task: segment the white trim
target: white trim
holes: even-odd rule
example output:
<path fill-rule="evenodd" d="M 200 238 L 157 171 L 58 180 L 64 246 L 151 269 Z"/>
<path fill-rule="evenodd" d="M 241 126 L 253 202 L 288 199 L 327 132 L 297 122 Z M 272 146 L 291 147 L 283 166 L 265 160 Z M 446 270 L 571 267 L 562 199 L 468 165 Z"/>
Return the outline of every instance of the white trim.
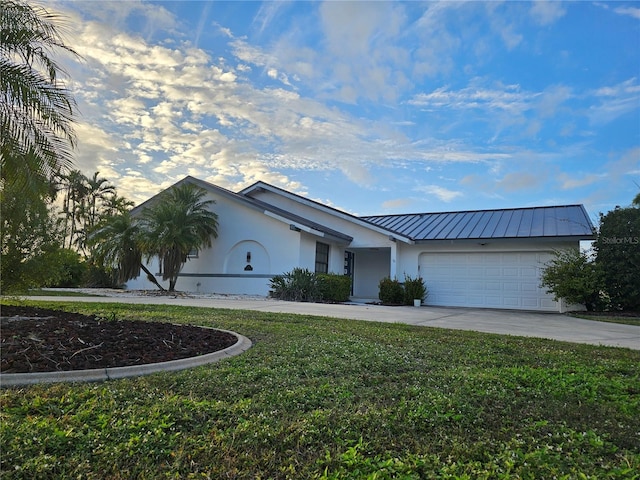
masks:
<path fill-rule="evenodd" d="M 280 221 L 287 224 L 294 226 L 295 228 L 320 237 L 325 237 L 325 233 L 321 231 L 312 228 L 298 223 L 292 222 L 291 220 L 274 213 L 267 210 L 263 210 L 265 215 Z"/>

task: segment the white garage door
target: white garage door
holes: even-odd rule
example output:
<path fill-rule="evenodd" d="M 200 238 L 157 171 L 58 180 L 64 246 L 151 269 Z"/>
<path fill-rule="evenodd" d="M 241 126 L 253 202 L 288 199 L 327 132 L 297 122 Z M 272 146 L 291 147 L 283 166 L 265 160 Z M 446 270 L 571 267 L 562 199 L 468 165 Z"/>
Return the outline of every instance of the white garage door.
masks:
<path fill-rule="evenodd" d="M 536 252 L 509 252 L 509 253 L 426 253 L 420 254 L 420 273 L 429 291 L 426 301 L 426 305 L 497 308 L 558 311 L 558 306 L 551 295 L 547 294 L 544 288 L 540 288 L 540 272 L 546 262 L 552 258 L 551 254 Z"/>

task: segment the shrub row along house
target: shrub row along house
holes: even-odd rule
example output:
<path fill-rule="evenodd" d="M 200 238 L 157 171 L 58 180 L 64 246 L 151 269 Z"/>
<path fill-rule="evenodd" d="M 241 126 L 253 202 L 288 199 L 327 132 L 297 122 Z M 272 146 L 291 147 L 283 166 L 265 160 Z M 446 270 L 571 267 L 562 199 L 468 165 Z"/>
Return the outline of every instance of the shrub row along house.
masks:
<path fill-rule="evenodd" d="M 427 305 L 561 311 L 567 309 L 562 301 L 558 302 L 540 286 L 541 268 L 551 259 L 554 250 L 579 246 L 580 240 L 593 240 L 593 226 L 582 204 L 511 209 L 371 216 L 357 217 L 260 181 L 236 193 L 192 177 L 187 177 L 173 186 L 188 182 L 207 190 L 207 198 L 215 201 L 213 208 L 218 216 L 218 237 L 208 249 L 192 252 L 180 275 L 180 289 L 187 292 L 268 295 L 270 279 L 275 275 L 301 268 L 324 273 L 344 273 L 352 278 L 352 298 L 377 299 L 379 281 L 384 278 L 422 277 L 428 290 Z M 129 282 L 127 288 L 138 289 L 152 288 L 144 275 Z M 134 216 L 155 201 L 153 197 L 131 211 Z M 157 273 L 159 264 L 152 262 L 148 269 Z"/>

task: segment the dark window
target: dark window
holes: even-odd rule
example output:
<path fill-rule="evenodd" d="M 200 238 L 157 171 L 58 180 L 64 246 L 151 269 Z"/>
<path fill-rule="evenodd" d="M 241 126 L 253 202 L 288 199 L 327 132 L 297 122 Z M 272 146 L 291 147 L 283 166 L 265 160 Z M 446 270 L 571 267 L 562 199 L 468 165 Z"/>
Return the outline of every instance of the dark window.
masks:
<path fill-rule="evenodd" d="M 329 246 L 330 245 L 318 242 L 316 244 L 315 267 L 315 273 L 328 273 L 329 257 Z"/>

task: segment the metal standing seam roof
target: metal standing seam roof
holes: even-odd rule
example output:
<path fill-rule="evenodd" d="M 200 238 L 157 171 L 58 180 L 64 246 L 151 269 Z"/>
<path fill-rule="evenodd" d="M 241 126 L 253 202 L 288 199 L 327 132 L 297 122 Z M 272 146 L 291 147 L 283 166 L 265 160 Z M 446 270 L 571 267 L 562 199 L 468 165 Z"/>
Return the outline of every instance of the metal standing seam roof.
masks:
<path fill-rule="evenodd" d="M 412 214 L 367 216 L 361 217 L 365 221 L 407 237 L 415 241 L 467 239 L 529 238 L 560 237 L 580 237 L 586 239 L 593 238 L 594 227 L 582 205 L 567 205 L 508 209 Z"/>
<path fill-rule="evenodd" d="M 534 207 L 509 209 L 430 213 L 422 213 L 352 217 L 368 224 L 414 241 L 470 239 L 578 237 L 582 239 L 595 239 L 593 226 L 583 205 L 566 205 L 562 206 Z M 185 182 L 190 182 L 241 202 L 252 208 L 269 212 L 327 235 L 343 242 L 350 243 L 353 237 L 248 196 L 244 192 L 236 193 L 222 188 L 202 180 L 187 176 L 175 185 Z M 156 200 L 158 194 L 130 210 L 134 216 Z"/>

